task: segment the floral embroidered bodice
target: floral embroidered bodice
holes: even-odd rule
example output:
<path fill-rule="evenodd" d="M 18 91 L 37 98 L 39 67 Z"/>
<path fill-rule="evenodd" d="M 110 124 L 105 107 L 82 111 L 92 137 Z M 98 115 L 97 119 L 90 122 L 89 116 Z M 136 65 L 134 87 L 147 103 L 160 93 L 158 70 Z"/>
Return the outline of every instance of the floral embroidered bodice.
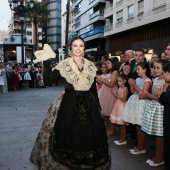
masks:
<path fill-rule="evenodd" d="M 96 72 L 97 70 L 94 64 L 90 61 L 84 58 L 84 63 L 83 70 L 80 71 L 80 70 L 77 65 L 74 61 L 72 57 L 70 57 L 60 62 L 56 67 L 56 69 L 60 71 L 61 76 L 65 78 L 67 82 L 73 85 L 74 89 L 74 90 L 81 91 L 87 91 L 89 90 L 91 86 L 94 81 L 94 77 L 96 76 Z"/>

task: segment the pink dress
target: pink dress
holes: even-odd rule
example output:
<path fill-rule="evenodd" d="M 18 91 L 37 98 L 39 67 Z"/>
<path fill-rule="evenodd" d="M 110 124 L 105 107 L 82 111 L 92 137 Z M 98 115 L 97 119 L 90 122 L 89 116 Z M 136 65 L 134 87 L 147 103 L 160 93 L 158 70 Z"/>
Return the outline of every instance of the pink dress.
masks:
<path fill-rule="evenodd" d="M 121 119 L 122 115 L 126 102 L 124 102 L 119 99 L 118 98 L 113 108 L 112 112 L 110 116 L 110 119 L 111 123 L 121 125 L 129 125 L 126 123 Z M 123 95 L 125 88 L 123 89 L 120 87 L 118 91 L 118 95 L 122 97 L 123 97 Z"/>
<path fill-rule="evenodd" d="M 101 114 L 104 116 L 110 116 L 111 113 L 114 105 L 116 101 L 116 97 L 112 94 L 112 89 L 116 89 L 115 90 L 117 89 L 117 85 L 116 85 L 112 88 L 109 87 L 104 84 L 103 83 L 100 93 L 99 100 L 102 111 Z M 102 73 L 101 77 L 106 80 L 110 81 L 110 78 L 111 74 L 109 73 L 110 74 L 108 74 L 103 75 Z"/>

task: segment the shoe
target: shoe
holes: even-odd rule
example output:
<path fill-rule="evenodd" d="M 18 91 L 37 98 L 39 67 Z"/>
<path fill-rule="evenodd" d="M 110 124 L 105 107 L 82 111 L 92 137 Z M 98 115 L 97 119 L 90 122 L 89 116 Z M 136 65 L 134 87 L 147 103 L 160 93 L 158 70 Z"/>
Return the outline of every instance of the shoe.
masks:
<path fill-rule="evenodd" d="M 159 163 L 154 163 L 153 161 L 148 164 L 153 167 L 157 167 L 164 164 L 164 161 L 163 161 Z"/>
<path fill-rule="evenodd" d="M 136 147 L 132 149 L 129 149 L 129 152 L 134 152 L 136 149 Z"/>
<path fill-rule="evenodd" d="M 146 153 L 146 150 L 145 149 L 140 151 L 139 152 L 136 148 L 135 151 L 131 151 L 131 154 L 136 155 L 142 154 Z"/>
<path fill-rule="evenodd" d="M 126 145 L 127 143 L 127 141 L 122 142 L 120 143 L 119 141 L 115 141 L 113 142 L 117 145 Z"/>
<path fill-rule="evenodd" d="M 152 162 L 154 162 L 150 159 L 147 159 L 146 163 L 148 164 Z"/>

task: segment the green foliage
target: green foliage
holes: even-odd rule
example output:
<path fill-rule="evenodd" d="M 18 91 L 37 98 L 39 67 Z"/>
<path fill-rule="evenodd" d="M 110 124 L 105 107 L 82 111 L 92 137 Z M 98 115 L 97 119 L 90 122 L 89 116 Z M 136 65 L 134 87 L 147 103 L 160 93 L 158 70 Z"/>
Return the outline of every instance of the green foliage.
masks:
<path fill-rule="evenodd" d="M 36 2 L 34 4 L 33 10 L 30 17 L 31 20 L 36 26 L 37 24 L 42 26 L 46 26 L 46 24 L 51 20 L 49 19 L 50 13 L 45 5 L 40 4 L 42 3 Z"/>

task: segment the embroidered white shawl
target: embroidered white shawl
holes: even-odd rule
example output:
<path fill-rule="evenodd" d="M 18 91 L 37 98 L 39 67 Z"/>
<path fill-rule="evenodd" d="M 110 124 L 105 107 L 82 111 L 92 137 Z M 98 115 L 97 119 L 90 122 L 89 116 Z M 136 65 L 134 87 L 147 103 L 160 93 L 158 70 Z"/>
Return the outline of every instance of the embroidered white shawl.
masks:
<path fill-rule="evenodd" d="M 55 68 L 60 71 L 61 76 L 65 78 L 68 83 L 72 84 L 75 90 L 82 91 L 87 91 L 89 90 L 91 86 L 94 81 L 94 77 L 96 76 L 96 72 L 97 70 L 93 62 L 90 61 L 86 59 L 84 59 L 84 69 L 81 71 L 78 70 L 78 67 L 74 61 L 72 57 L 70 57 L 60 62 Z"/>

